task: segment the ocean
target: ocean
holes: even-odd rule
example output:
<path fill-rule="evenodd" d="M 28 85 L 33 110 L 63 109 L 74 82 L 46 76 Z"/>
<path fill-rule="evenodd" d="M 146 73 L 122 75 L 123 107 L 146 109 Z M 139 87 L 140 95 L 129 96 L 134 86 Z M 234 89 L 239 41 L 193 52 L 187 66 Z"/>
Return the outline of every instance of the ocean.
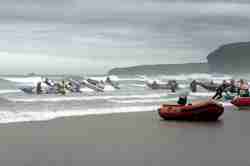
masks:
<path fill-rule="evenodd" d="M 24 77 L 2 76 L 0 82 L 0 123 L 26 122 L 27 121 L 45 121 L 61 117 L 76 116 L 93 115 L 132 112 L 137 112 L 156 111 L 161 104 L 171 102 L 176 102 L 179 94 L 185 91 L 189 91 L 189 85 L 192 80 L 196 79 L 206 81 L 212 80 L 219 83 L 223 80 L 228 80 L 232 78 L 238 79 L 241 78 L 240 76 L 218 74 L 196 73 L 197 74 L 163 75 L 121 75 L 111 76 L 111 78 L 119 83 L 121 89 L 105 88 L 105 92 L 95 92 L 86 88 L 82 89 L 83 93 L 69 93 L 65 95 L 49 94 L 38 95 L 34 94 L 27 94 L 16 88 L 15 84 L 13 81 L 26 83 L 31 82 L 36 82 L 40 77 Z M 147 81 L 149 82 L 155 80 L 159 82 L 166 82 L 172 79 L 176 79 L 179 84 L 180 88 L 175 94 L 167 90 L 153 90 L 147 87 L 145 83 Z M 214 94 L 213 92 L 209 92 L 200 88 L 198 93 L 189 93 L 189 101 L 206 99 Z M 108 75 L 100 75 L 98 76 L 88 76 L 91 78 L 99 80 L 104 80 Z M 63 79 L 63 76 L 57 76 L 57 79 Z M 246 75 L 242 75 L 243 78 L 250 78 Z M 230 103 L 224 103 L 224 105 L 230 105 Z"/>
<path fill-rule="evenodd" d="M 250 146 L 249 111 L 239 111 L 228 102 L 221 102 L 225 108 L 224 113 L 217 122 L 193 122 L 165 121 L 161 119 L 156 111 L 162 103 L 175 103 L 179 95 L 185 91 L 189 91 L 188 102 L 210 98 L 214 93 L 200 88 L 197 93 L 190 93 L 189 88 L 190 82 L 195 79 L 220 83 L 224 80 L 245 78 L 250 83 L 250 74 L 240 74 L 236 75 L 213 73 L 203 73 L 197 69 L 196 73 L 188 74 L 181 73 L 173 75 L 163 74 L 158 71 L 149 73 L 140 70 L 140 75 L 125 73 L 111 76 L 112 80 L 117 81 L 121 89 L 105 88 L 105 92 L 95 92 L 86 88 L 82 89 L 83 93 L 69 93 L 65 95 L 47 94 L 38 95 L 34 94 L 27 94 L 18 89 L 16 83 L 33 84 L 41 79 L 38 74 L 44 75 L 48 73 L 48 78 L 58 80 L 74 76 L 74 78 L 89 77 L 100 80 L 106 79 L 108 71 L 114 68 L 143 65 L 197 63 L 207 62 L 206 56 L 223 44 L 250 41 L 250 0 L 122 0 L 109 0 L 103 1 L 91 0 L 2 0 L 0 7 L 0 132 L 0 164 L 6 166 L 80 166 L 85 165 L 92 166 L 126 166 L 130 165 L 143 166 L 160 166 L 164 165 L 177 166 L 250 166 L 249 152 Z M 166 82 L 174 78 L 180 84 L 180 89 L 175 94 L 167 90 L 151 90 L 145 85 L 146 81 Z M 39 76 L 25 76 L 26 73 L 35 73 Z"/>

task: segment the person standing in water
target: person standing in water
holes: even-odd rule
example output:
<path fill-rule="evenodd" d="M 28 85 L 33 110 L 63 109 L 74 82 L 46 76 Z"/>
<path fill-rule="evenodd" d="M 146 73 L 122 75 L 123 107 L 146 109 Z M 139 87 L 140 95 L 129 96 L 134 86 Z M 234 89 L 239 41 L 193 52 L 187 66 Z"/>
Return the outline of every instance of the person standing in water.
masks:
<path fill-rule="evenodd" d="M 59 86 L 59 93 L 63 95 L 67 94 L 66 93 L 66 85 L 64 80 L 62 80 L 61 84 Z"/>
<path fill-rule="evenodd" d="M 197 81 L 195 80 L 193 80 L 190 85 L 190 88 L 192 92 L 197 92 Z"/>
<path fill-rule="evenodd" d="M 37 83 L 36 92 L 37 94 L 41 94 L 42 93 L 42 89 L 41 82 L 39 82 Z"/>
<path fill-rule="evenodd" d="M 223 82 L 216 90 L 216 94 L 212 97 L 212 99 L 217 100 L 222 98 L 223 97 L 222 94 L 226 89 L 228 86 L 228 84 L 224 79 Z"/>
<path fill-rule="evenodd" d="M 230 93 L 236 93 L 238 88 L 237 87 L 235 83 L 235 81 L 236 80 L 232 79 L 231 78 L 230 83 L 228 90 Z"/>
<path fill-rule="evenodd" d="M 52 87 L 53 86 L 51 82 L 48 78 L 45 78 L 45 79 L 44 83 L 50 87 Z"/>

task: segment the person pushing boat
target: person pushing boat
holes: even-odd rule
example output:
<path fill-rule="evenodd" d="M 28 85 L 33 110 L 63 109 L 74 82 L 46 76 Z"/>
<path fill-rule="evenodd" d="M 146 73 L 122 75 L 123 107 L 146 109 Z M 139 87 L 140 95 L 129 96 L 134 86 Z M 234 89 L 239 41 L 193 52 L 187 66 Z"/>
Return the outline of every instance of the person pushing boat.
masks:
<path fill-rule="evenodd" d="M 41 82 L 38 82 L 36 88 L 36 92 L 37 94 L 41 94 L 42 93 L 42 89 Z"/>
<path fill-rule="evenodd" d="M 212 99 L 217 100 L 221 99 L 223 97 L 222 93 L 226 91 L 225 90 L 230 86 L 228 84 L 224 79 L 223 82 L 216 90 L 216 93 L 215 94 L 212 98 Z"/>
<path fill-rule="evenodd" d="M 232 79 L 230 80 L 230 84 L 227 90 L 229 91 L 227 92 L 233 93 L 237 93 L 238 89 L 235 83 L 235 81 L 236 80 Z"/>

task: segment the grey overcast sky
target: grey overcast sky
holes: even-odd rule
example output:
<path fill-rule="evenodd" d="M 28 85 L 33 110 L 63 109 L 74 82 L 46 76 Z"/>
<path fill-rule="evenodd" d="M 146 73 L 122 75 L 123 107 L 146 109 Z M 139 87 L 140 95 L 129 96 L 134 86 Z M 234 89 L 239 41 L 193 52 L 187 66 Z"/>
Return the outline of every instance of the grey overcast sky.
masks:
<path fill-rule="evenodd" d="M 97 0 L 0 0 L 0 53 L 1 57 L 0 66 L 0 74 L 20 74 L 32 72 L 54 74 L 85 74 L 89 73 L 100 74 L 107 72 L 110 68 L 146 64 L 180 63 L 195 62 L 204 62 L 208 53 L 223 44 L 250 40 L 250 0 L 107 0 L 103 1 Z"/>

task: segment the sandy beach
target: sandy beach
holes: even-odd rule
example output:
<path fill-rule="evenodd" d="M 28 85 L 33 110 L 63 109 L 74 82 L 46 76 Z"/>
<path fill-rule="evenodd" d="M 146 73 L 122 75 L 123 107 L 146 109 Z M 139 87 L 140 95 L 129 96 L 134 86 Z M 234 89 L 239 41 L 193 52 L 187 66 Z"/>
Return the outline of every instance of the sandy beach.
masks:
<path fill-rule="evenodd" d="M 80 166 L 84 165 L 97 166 L 120 166 L 134 165 L 138 166 L 167 165 L 177 166 L 181 165 L 192 166 L 204 165 L 202 166 L 218 165 L 225 166 L 223 165 L 241 166 L 250 164 L 249 154 L 250 150 L 249 140 L 250 138 L 250 131 L 248 125 L 250 114 L 246 112 L 227 110 L 220 120 L 214 123 L 210 122 L 190 122 L 164 121 L 159 118 L 156 112 L 138 113 L 128 113 L 92 116 L 64 118 L 49 121 L 6 124 L 0 124 L 0 161 L 1 165 L 8 166 Z"/>

